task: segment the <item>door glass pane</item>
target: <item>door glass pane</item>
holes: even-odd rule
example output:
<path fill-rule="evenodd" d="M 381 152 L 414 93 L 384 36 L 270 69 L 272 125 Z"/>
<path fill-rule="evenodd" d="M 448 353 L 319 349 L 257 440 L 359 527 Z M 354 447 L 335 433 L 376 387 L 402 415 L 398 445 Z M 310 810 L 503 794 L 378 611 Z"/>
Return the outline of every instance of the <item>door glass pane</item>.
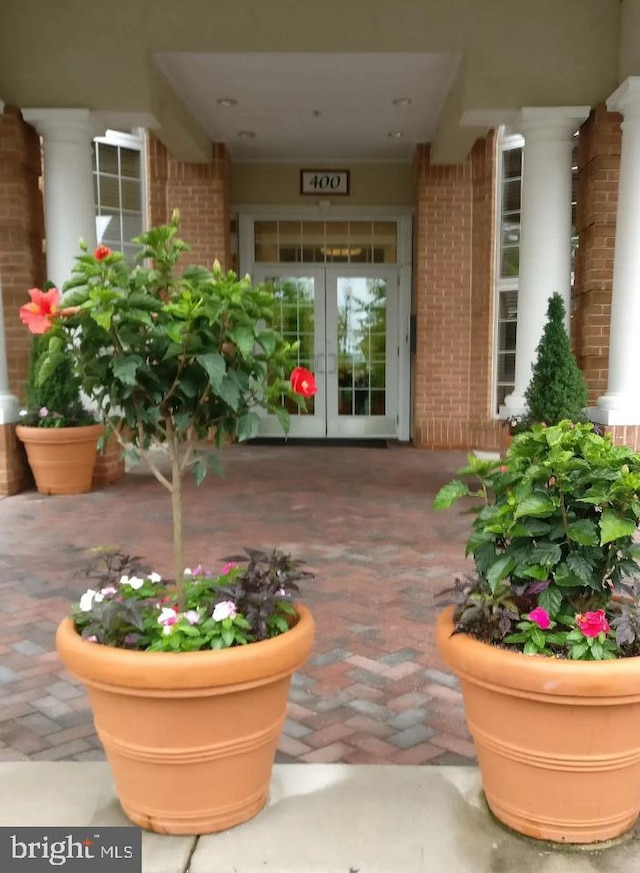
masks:
<path fill-rule="evenodd" d="M 276 321 L 274 326 L 282 335 L 286 342 L 293 343 L 299 340 L 299 347 L 291 361 L 292 366 L 302 366 L 313 372 L 315 351 L 314 339 L 315 327 L 315 296 L 314 279 L 310 277 L 273 277 L 265 280 L 265 288 L 274 295 L 276 303 Z M 287 400 L 286 405 L 291 414 L 303 414 L 294 402 Z M 313 414 L 315 397 L 306 399 L 306 414 Z"/>
<path fill-rule="evenodd" d="M 359 277 L 337 277 L 338 401 L 338 415 L 359 416 L 386 415 L 386 314 L 387 292 L 386 283 L 383 279 Z"/>

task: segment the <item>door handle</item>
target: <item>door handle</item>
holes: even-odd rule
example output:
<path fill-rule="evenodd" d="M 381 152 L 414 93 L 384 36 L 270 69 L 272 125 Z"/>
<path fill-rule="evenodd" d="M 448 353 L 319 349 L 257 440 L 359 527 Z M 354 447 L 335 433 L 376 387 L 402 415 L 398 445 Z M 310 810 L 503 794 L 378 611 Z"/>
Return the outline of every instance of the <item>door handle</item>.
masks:
<path fill-rule="evenodd" d="M 315 370 L 317 374 L 325 373 L 325 354 L 320 353 L 315 356 Z"/>
<path fill-rule="evenodd" d="M 327 353 L 327 359 L 332 359 L 331 369 L 327 369 L 327 373 L 332 374 L 336 373 L 337 367 L 337 355 L 333 353 Z"/>

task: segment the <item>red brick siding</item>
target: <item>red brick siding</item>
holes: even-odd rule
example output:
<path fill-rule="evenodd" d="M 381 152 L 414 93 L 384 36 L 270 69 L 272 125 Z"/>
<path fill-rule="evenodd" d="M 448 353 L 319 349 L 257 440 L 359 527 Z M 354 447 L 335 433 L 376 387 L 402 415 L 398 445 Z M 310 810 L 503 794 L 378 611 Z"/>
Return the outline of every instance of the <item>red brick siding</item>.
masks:
<path fill-rule="evenodd" d="M 45 259 L 43 253 L 44 221 L 42 197 L 39 185 L 42 170 L 40 140 L 34 129 L 24 122 L 19 111 L 15 107 L 6 106 L 0 118 L 0 272 L 10 391 L 23 400 L 31 342 L 30 335 L 18 317 L 19 307 L 28 299 L 26 293 L 29 288 L 42 285 L 45 278 Z M 23 450 L 15 438 L 13 425 L 0 426 L 0 495 L 14 494 L 23 487 L 27 468 Z"/>
<path fill-rule="evenodd" d="M 159 224 L 169 220 L 174 209 L 178 209 L 180 213 L 180 235 L 191 247 L 187 261 L 211 266 L 217 258 L 225 269 L 230 265 L 229 239 L 230 233 L 230 162 L 228 153 L 224 144 L 212 144 L 212 154 L 210 163 L 187 163 L 174 160 L 157 138 L 149 133 L 147 151 L 149 174 L 149 206 L 151 224 Z"/>
<path fill-rule="evenodd" d="M 414 274 L 417 339 L 414 367 L 414 440 L 417 445 L 432 448 L 498 448 L 500 427 L 491 414 L 491 377 L 493 341 L 493 312 L 494 158 L 493 137 L 477 141 L 466 163 L 458 165 L 431 165 L 428 145 L 419 146 L 416 155 L 416 232 Z"/>
<path fill-rule="evenodd" d="M 592 406 L 607 391 L 609 339 L 615 234 L 621 147 L 621 115 L 607 112 L 605 105 L 596 106 L 580 129 L 578 155 L 577 231 L 579 238 L 579 246 L 576 254 L 574 296 L 573 341 L 577 359 L 589 386 L 589 401 Z"/>

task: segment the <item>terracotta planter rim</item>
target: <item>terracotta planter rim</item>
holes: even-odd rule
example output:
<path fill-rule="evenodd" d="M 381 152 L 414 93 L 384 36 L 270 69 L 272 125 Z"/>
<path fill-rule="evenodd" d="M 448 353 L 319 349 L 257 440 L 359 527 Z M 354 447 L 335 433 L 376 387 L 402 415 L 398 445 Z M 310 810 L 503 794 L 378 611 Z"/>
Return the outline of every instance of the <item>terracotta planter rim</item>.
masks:
<path fill-rule="evenodd" d="M 75 676 L 86 682 L 115 687 L 121 685 L 126 676 L 126 687 L 132 690 L 156 690 L 174 686 L 188 690 L 270 678 L 275 674 L 294 672 L 305 662 L 312 644 L 315 624 L 310 611 L 302 605 L 296 605 L 298 621 L 288 632 L 266 640 L 221 650 L 205 650 L 193 652 L 145 652 L 112 647 L 85 641 L 78 634 L 70 617 L 63 619 L 56 632 L 56 648 Z"/>
<path fill-rule="evenodd" d="M 509 689 L 516 693 L 543 693 L 547 695 L 587 698 L 602 698 L 604 702 L 611 702 L 614 698 L 640 700 L 638 677 L 640 673 L 640 657 L 622 658 L 599 661 L 577 661 L 536 655 L 532 656 L 500 648 L 478 640 L 462 632 L 452 636 L 454 606 L 448 606 L 438 616 L 436 630 L 439 648 L 446 663 L 463 680 L 467 677 L 486 685 Z"/>
<path fill-rule="evenodd" d="M 46 443 L 55 441 L 63 435 L 67 442 L 85 442 L 90 435 L 91 430 L 95 432 L 96 441 L 101 436 L 105 429 L 103 424 L 97 423 L 90 425 L 84 425 L 75 427 L 43 428 L 33 426 L 16 424 L 15 429 L 16 437 L 23 442 L 28 441 L 34 443 Z"/>

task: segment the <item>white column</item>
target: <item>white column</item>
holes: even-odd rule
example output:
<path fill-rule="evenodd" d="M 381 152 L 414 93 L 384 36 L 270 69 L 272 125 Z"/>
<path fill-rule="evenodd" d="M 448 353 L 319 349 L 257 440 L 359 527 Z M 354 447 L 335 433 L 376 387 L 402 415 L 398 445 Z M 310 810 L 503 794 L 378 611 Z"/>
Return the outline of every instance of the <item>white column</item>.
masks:
<path fill-rule="evenodd" d="M 571 193 L 572 170 L 571 161 L 574 134 L 589 112 L 589 106 L 523 108 L 516 129 L 524 136 L 520 252 L 515 378 L 514 391 L 504 399 L 507 414 L 519 414 L 526 411 L 525 393 L 530 381 L 537 348 L 545 324 L 548 298 L 556 292 L 563 296 L 567 312 L 567 329 L 570 309 Z"/>
<path fill-rule="evenodd" d="M 22 113 L 25 121 L 33 125 L 43 138 L 44 174 L 44 202 L 47 257 L 47 279 L 59 287 L 71 276 L 76 256 L 80 253 L 79 240 L 84 239 L 92 251 L 96 244 L 95 211 L 92 176 L 91 141 L 98 132 L 92 125 L 91 113 L 85 109 L 26 109 Z"/>
<path fill-rule="evenodd" d="M 607 101 L 607 109 L 623 113 L 621 161 L 620 165 L 611 308 L 608 387 L 607 393 L 598 400 L 597 408 L 591 411 L 591 418 L 603 424 L 640 425 L 640 77 L 629 77 Z"/>
<path fill-rule="evenodd" d="M 8 367 L 6 349 L 6 343 L 4 323 L 4 314 L 2 294 L 2 288 L 0 283 L 0 426 L 16 422 L 19 417 L 19 402 L 17 397 L 11 394 L 9 390 Z"/>

